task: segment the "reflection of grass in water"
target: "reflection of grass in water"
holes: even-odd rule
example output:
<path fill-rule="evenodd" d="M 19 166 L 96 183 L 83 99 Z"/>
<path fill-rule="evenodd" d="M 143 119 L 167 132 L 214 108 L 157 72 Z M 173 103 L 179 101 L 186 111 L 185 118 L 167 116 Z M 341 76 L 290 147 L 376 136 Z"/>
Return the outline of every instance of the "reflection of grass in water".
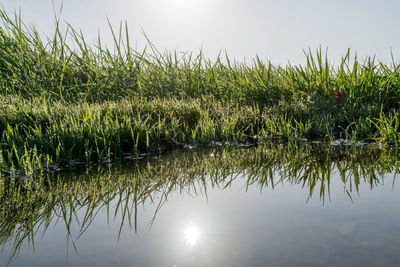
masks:
<path fill-rule="evenodd" d="M 347 194 L 351 197 L 353 193 L 357 193 L 360 183 L 368 183 L 372 188 L 383 183 L 383 175 L 387 173 L 397 173 L 399 167 L 397 151 L 385 151 L 363 147 L 346 147 L 303 144 L 299 145 L 290 143 L 286 145 L 267 145 L 249 149 L 225 148 L 214 148 L 210 150 L 188 151 L 181 151 L 154 159 L 138 161 L 107 166 L 92 167 L 85 171 L 73 170 L 62 173 L 54 173 L 47 176 L 23 180 L 15 178 L 3 179 L 1 186 L 1 195 L 0 244 L 12 244 L 14 253 L 17 253 L 22 244 L 27 241 L 33 244 L 36 232 L 40 227 L 44 232 L 54 219 L 64 222 L 69 239 L 73 239 L 70 230 L 71 224 L 79 224 L 81 235 L 88 228 L 100 209 L 106 206 L 110 217 L 121 216 L 120 232 L 125 225 L 137 229 L 137 207 L 148 201 L 154 201 L 157 207 L 154 220 L 158 211 L 167 200 L 171 192 L 179 192 L 192 195 L 205 194 L 214 187 L 229 188 L 230 184 L 240 177 L 247 187 L 256 186 L 261 190 L 266 187 L 272 188 L 281 183 L 300 184 L 308 191 L 310 197 L 316 192 L 323 202 L 330 193 L 330 181 L 333 171 L 337 172 L 341 178 Z M 78 219 L 77 212 L 85 209 L 84 216 Z M 118 204 L 113 211 L 109 205 L 111 201 Z"/>

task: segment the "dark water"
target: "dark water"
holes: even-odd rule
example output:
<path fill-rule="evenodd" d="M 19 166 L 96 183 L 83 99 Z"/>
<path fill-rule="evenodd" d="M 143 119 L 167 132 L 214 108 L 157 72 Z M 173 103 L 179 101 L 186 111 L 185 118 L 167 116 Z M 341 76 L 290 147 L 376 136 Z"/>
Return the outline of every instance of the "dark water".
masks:
<path fill-rule="evenodd" d="M 3 250 L 0 256 L 0 266 L 40 266 L 400 266 L 400 200 L 399 183 L 396 179 L 398 153 L 367 148 L 316 148 L 308 145 L 246 149 L 213 149 L 208 151 L 178 152 L 171 155 L 139 162 L 128 162 L 118 166 L 104 167 L 83 173 L 59 174 L 73 178 L 57 181 L 73 189 L 62 192 L 47 185 L 35 198 L 27 196 L 22 202 L 30 200 L 33 204 L 22 213 L 2 217 L 1 225 Z"/>

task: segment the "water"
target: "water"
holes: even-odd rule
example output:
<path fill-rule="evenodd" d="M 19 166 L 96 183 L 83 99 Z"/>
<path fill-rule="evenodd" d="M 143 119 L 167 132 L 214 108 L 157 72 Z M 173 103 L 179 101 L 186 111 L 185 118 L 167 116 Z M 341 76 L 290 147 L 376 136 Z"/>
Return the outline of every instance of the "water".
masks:
<path fill-rule="evenodd" d="M 35 197 L 26 198 L 35 204 L 20 213 L 16 212 L 13 216 L 3 216 L 1 222 L 1 242 L 4 248 L 0 256 L 0 266 L 28 266 L 393 266 L 397 266 L 399 261 L 400 231 L 399 185 L 396 179 L 398 152 L 365 148 L 343 148 L 339 147 L 321 148 L 307 145 L 303 146 L 279 146 L 248 149 L 215 149 L 204 151 L 182 151 L 146 161 L 129 162 L 116 166 L 97 168 L 81 173 L 79 171 L 61 175 L 68 190 L 44 190 Z M 11 247 L 16 240 L 20 246 Z"/>

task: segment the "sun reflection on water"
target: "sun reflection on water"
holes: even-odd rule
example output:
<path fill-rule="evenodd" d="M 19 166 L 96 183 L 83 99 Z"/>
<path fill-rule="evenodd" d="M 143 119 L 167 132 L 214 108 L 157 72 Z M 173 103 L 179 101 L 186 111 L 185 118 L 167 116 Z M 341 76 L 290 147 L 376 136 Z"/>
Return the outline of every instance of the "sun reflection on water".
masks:
<path fill-rule="evenodd" d="M 190 226 L 187 226 L 184 233 L 185 243 L 185 244 L 189 246 L 193 246 L 197 244 L 198 240 L 199 240 L 200 234 L 199 228 L 193 225 L 188 225 Z"/>

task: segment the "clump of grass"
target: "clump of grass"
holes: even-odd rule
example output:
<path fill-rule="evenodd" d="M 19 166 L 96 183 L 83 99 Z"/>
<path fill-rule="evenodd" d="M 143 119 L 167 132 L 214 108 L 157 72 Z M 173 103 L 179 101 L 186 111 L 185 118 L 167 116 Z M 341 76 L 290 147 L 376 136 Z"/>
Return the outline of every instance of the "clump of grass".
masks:
<path fill-rule="evenodd" d="M 243 134 L 253 134 L 259 131 L 257 123 L 259 111 L 251 108 L 240 110 L 238 106 L 215 104 L 209 104 L 196 100 L 156 99 L 150 100 L 139 98 L 117 101 L 107 101 L 100 103 L 80 103 L 68 104 L 57 102 L 49 104 L 47 100 L 39 99 L 32 101 L 19 100 L 14 106 L 0 111 L 0 128 L 4 129 L 0 138 L 2 149 L 0 155 L 2 169 L 10 171 L 27 167 L 25 173 L 30 173 L 34 170 L 41 171 L 45 168 L 49 168 L 49 164 L 58 163 L 101 161 L 126 155 L 135 155 L 163 150 L 187 143 L 198 144 L 208 144 L 214 139 L 239 141 Z M 24 163 L 29 158 L 30 165 Z"/>
<path fill-rule="evenodd" d="M 21 172 L 28 175 L 41 172 L 52 167 L 54 163 L 66 165 L 76 162 L 102 161 L 129 154 L 133 155 L 166 149 L 184 143 L 205 145 L 214 140 L 227 140 L 236 142 L 272 138 L 287 140 L 295 138 L 349 138 L 360 140 L 371 138 L 377 132 L 381 133 L 382 142 L 394 142 L 393 136 L 397 134 L 398 128 L 393 128 L 391 133 L 382 131 L 385 120 L 398 111 L 400 103 L 400 64 L 385 65 L 371 57 L 361 61 L 348 51 L 338 66 L 331 65 L 320 47 L 314 54 L 310 51 L 305 52 L 306 64 L 297 66 L 275 66 L 256 57 L 251 64 L 230 61 L 229 57 L 219 57 L 215 60 L 206 59 L 201 52 L 197 55 L 191 53 L 161 52 L 149 41 L 147 48 L 141 51 L 134 50 L 130 45 L 129 31 L 123 23 L 118 30 L 110 28 L 114 41 L 114 48 L 105 47 L 100 38 L 93 44 L 87 43 L 81 32 L 65 24 L 65 32 L 57 19 L 55 33 L 46 39 L 42 39 L 35 28 L 26 26 L 19 15 L 12 17 L 0 10 L 0 167 L 3 173 Z"/>
<path fill-rule="evenodd" d="M 393 113 L 386 114 L 382 112 L 380 113 L 380 117 L 370 121 L 373 125 L 374 124 L 378 131 L 379 135 L 379 139 L 378 139 L 380 143 L 387 143 L 395 145 L 397 148 L 398 144 L 400 135 L 399 130 L 399 124 L 398 111 L 394 111 Z"/>

